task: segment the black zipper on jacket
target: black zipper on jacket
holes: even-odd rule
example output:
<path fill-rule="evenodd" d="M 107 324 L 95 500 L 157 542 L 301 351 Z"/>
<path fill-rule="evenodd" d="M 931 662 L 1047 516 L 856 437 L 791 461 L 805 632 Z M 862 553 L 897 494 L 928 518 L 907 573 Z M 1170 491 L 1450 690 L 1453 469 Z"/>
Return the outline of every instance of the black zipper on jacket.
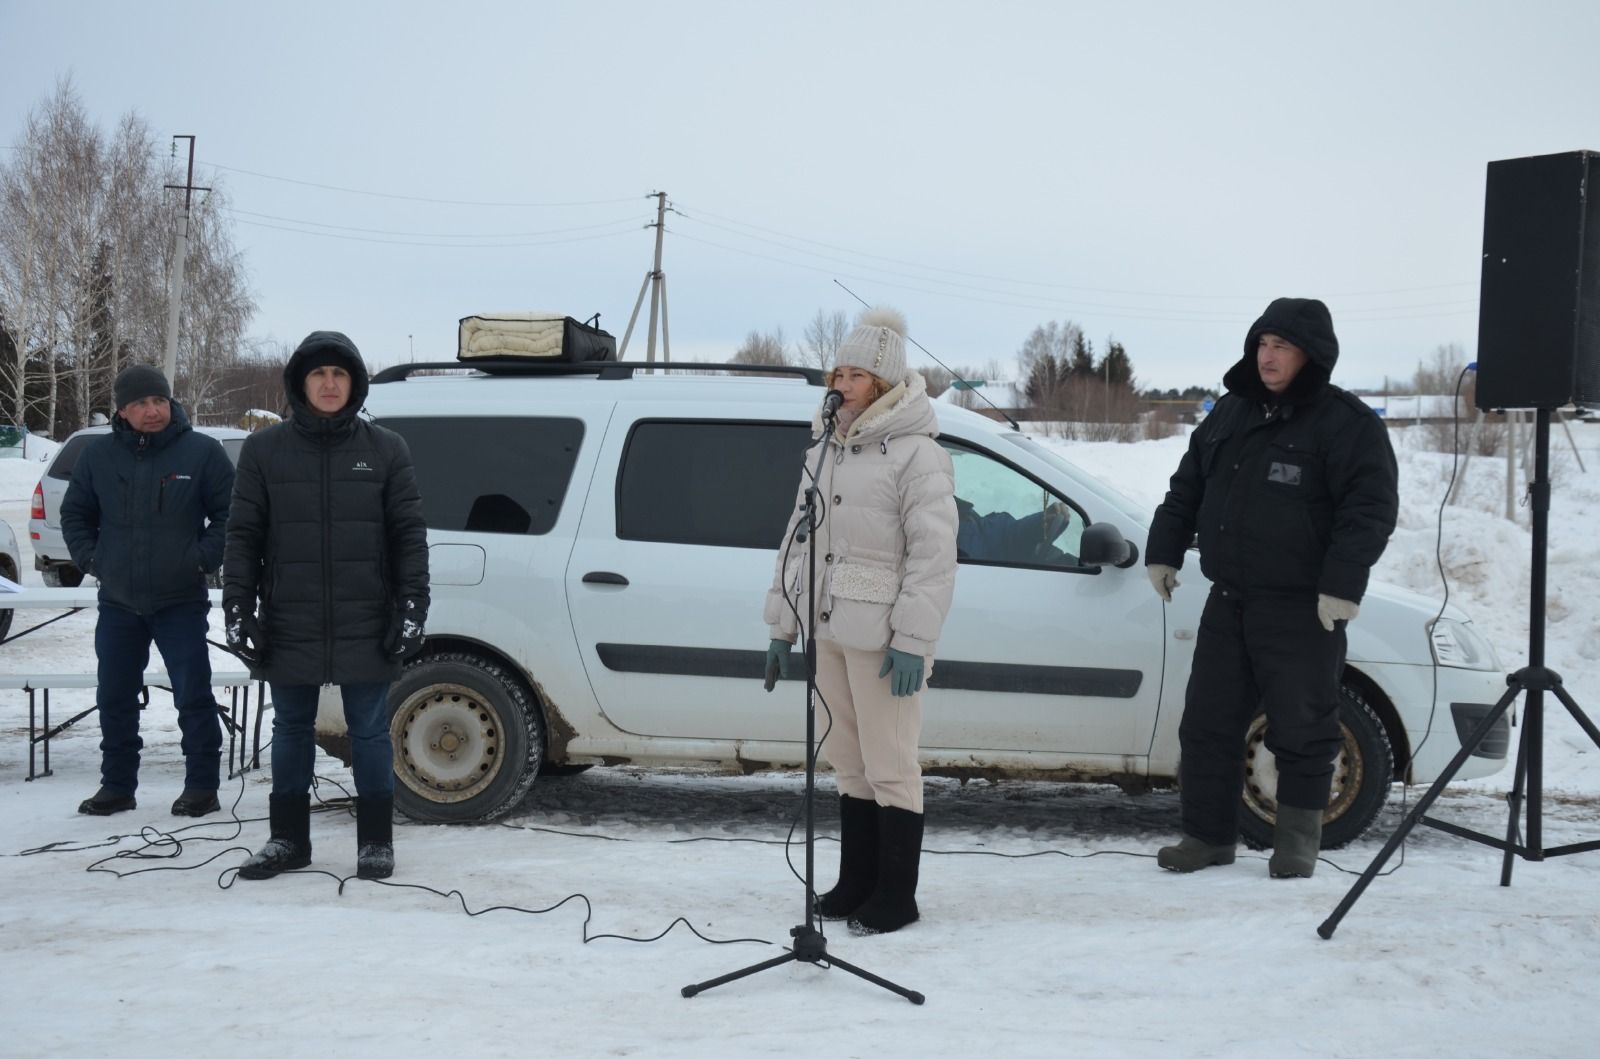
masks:
<path fill-rule="evenodd" d="M 325 674 L 324 685 L 331 685 L 333 681 L 333 650 L 334 646 L 333 617 L 332 521 L 331 502 L 331 450 L 326 436 L 322 441 L 322 467 L 323 589 L 325 657 Z"/>
<path fill-rule="evenodd" d="M 151 550 L 150 540 L 154 530 L 140 511 L 131 534 L 135 542 L 132 574 L 135 584 L 132 602 L 136 613 L 144 613 L 140 608 L 149 605 L 150 612 L 154 611 L 153 599 L 154 587 L 150 575 L 149 554 Z M 130 507 L 134 507 L 134 498 L 139 496 L 139 480 L 142 475 L 153 472 L 153 465 L 145 459 L 150 451 L 148 434 L 140 432 L 136 438 L 133 487 L 130 491 Z"/>

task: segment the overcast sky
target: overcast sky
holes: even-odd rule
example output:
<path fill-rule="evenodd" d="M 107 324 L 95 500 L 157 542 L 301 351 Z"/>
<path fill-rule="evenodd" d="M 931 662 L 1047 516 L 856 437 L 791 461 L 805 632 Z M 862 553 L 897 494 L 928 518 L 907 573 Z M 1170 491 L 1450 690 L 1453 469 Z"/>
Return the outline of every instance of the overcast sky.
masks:
<path fill-rule="evenodd" d="M 0 144 L 15 144 L 27 113 L 67 74 L 101 128 L 137 109 L 160 135 L 195 133 L 202 180 L 226 186 L 259 309 L 251 332 L 292 344 L 314 328 L 346 330 L 374 364 L 454 356 L 457 318 L 476 312 L 536 309 L 591 316 L 620 338 L 651 261 L 654 190 L 670 193 L 664 261 L 673 359 L 727 358 L 750 330 L 780 327 L 793 342 L 816 311 L 860 308 L 834 281 L 906 313 L 912 336 L 951 366 L 1011 360 L 1035 325 L 1071 319 L 1103 349 L 1108 335 L 1125 344 L 1143 385 L 1214 384 L 1239 353 L 1245 328 L 1274 295 L 1319 296 L 1330 304 L 1343 351 L 1334 381 L 1364 387 L 1409 374 L 1443 342 L 1474 350 L 1485 164 L 1495 159 L 1600 147 L 1596 70 L 1600 3 L 1229 3 L 923 2 L 421 3 L 0 2 Z M 644 312 L 628 357 L 643 353 Z"/>

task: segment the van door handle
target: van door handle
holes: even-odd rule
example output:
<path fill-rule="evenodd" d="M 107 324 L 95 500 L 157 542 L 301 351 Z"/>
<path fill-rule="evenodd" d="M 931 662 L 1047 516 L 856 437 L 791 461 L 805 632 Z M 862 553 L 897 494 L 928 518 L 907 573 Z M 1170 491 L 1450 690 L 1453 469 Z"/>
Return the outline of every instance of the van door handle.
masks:
<path fill-rule="evenodd" d="M 603 571 L 587 572 L 582 578 L 582 582 L 590 584 L 603 584 L 625 586 L 629 584 L 627 578 L 617 573 Z"/>

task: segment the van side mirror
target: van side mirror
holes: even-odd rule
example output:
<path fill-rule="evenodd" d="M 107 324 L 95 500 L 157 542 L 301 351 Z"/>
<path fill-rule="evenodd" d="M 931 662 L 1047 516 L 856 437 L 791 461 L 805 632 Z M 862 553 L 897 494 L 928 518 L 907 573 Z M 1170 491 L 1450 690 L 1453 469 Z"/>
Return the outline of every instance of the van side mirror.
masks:
<path fill-rule="evenodd" d="M 1111 565 L 1120 568 L 1129 568 L 1137 562 L 1139 553 L 1136 545 L 1122 536 L 1119 530 L 1109 522 L 1099 522 L 1087 526 L 1083 531 L 1080 542 L 1079 560 L 1081 565 L 1097 567 Z"/>

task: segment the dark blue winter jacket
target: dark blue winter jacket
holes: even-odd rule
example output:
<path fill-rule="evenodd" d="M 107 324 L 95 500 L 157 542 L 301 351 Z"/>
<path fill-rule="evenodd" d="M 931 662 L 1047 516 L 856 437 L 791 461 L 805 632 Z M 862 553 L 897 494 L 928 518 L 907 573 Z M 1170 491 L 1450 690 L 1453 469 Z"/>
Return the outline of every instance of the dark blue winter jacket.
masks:
<path fill-rule="evenodd" d="M 147 615 L 174 605 L 206 600 L 206 575 L 221 566 L 235 468 L 218 440 L 194 431 L 182 406 L 174 400 L 170 425 L 155 435 L 137 432 L 121 415 L 114 415 L 112 432 L 89 443 L 76 464 L 61 510 L 62 532 L 75 565 L 99 579 L 99 601 Z"/>

